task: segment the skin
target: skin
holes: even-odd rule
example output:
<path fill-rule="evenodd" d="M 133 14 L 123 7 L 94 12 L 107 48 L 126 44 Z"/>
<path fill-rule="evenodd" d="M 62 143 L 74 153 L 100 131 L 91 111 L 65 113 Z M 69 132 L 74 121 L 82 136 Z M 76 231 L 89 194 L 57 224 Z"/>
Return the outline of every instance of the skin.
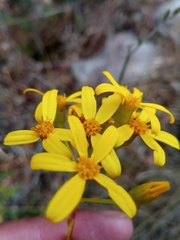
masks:
<path fill-rule="evenodd" d="M 108 239 L 117 240 L 129 240 L 133 232 L 133 228 L 132 221 L 124 214 L 120 212 L 116 211 L 105 211 L 101 212 L 86 210 L 78 210 L 76 216 L 75 223 L 72 240 L 95 240 L 93 239 L 102 240 L 110 240 Z M 17 240 L 21 239 L 26 240 L 66 240 L 67 227 L 66 220 L 59 223 L 52 223 L 43 216 L 39 216 L 37 217 L 17 220 L 0 224 L 0 240 Z"/>

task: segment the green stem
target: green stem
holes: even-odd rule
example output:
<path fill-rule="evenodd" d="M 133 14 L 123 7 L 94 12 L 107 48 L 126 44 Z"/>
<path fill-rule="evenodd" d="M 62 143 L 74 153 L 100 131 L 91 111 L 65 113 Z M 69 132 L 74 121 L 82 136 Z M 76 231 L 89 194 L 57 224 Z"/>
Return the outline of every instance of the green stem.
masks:
<path fill-rule="evenodd" d="M 114 201 L 110 199 L 106 199 L 94 198 L 82 198 L 81 201 L 82 203 L 91 202 L 96 203 L 111 204 L 115 204 L 115 202 Z"/>
<path fill-rule="evenodd" d="M 132 56 L 144 42 L 146 42 L 152 38 L 159 30 L 162 26 L 170 21 L 172 17 L 171 18 L 167 18 L 166 20 L 162 22 L 149 33 L 145 38 L 138 42 L 138 43 L 135 47 L 129 46 L 128 45 L 127 54 L 126 56 L 121 70 L 118 80 L 119 85 L 123 79 L 127 66 Z"/>
<path fill-rule="evenodd" d="M 128 46 L 127 51 L 127 52 L 123 65 L 118 79 L 118 83 L 120 84 L 124 76 L 126 68 L 129 62 L 132 55 L 133 55 L 131 50 L 131 46 Z"/>
<path fill-rule="evenodd" d="M 75 209 L 68 218 L 67 221 L 68 226 L 68 230 L 66 238 L 66 240 L 72 240 L 72 237 L 74 226 L 76 214 L 76 209 Z"/>

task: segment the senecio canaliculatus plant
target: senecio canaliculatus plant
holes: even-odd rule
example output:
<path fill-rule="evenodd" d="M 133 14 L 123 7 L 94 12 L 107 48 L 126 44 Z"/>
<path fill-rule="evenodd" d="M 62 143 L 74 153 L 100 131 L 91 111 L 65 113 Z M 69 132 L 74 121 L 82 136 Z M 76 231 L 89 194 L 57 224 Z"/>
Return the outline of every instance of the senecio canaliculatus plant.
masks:
<path fill-rule="evenodd" d="M 24 93 L 31 91 L 42 95 L 42 100 L 37 106 L 34 114 L 37 124 L 29 130 L 19 130 L 8 133 L 4 140 L 4 145 L 13 145 L 28 144 L 41 141 L 45 152 L 35 154 L 32 158 L 30 164 L 32 170 L 44 170 L 58 172 L 72 172 L 72 177 L 62 185 L 49 202 L 45 214 L 46 218 L 53 222 L 57 222 L 67 219 L 72 219 L 78 206 L 82 202 L 88 202 L 108 203 L 115 204 L 131 218 L 135 215 L 138 207 L 155 199 L 161 194 L 170 189 L 170 183 L 166 181 L 148 182 L 138 186 L 127 192 L 123 187 L 116 183 L 113 179 L 121 175 L 121 163 L 116 152 L 120 148 L 127 146 L 137 137 L 141 137 L 143 141 L 152 151 L 155 165 L 162 166 L 165 164 L 165 152 L 158 142 L 162 142 L 180 150 L 179 142 L 176 137 L 169 133 L 161 130 L 161 125 L 155 111 L 159 110 L 169 115 L 170 123 L 174 123 L 175 119 L 172 113 L 164 107 L 158 104 L 142 102 L 143 92 L 136 88 L 131 92 L 127 87 L 119 85 L 118 83 L 108 71 L 104 71 L 103 73 L 111 83 L 101 83 L 94 89 L 88 86 L 83 86 L 81 90 L 67 97 L 65 94 L 59 94 L 57 89 L 53 89 L 43 93 L 38 90 L 29 88 L 25 89 Z M 108 190 L 109 199 L 92 198 L 94 199 L 82 198 L 86 185 L 93 179 Z M 96 97 L 106 92 L 106 98 L 102 98 L 100 107 L 98 109 Z M 72 225 L 68 220 L 68 225 L 70 226 L 68 234 L 72 234 Z"/>

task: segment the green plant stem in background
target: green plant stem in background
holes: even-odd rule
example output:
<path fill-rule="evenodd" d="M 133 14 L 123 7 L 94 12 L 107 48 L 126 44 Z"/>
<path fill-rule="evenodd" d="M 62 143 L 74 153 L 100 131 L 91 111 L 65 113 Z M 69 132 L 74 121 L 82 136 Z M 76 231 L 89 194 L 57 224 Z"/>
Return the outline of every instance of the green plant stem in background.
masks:
<path fill-rule="evenodd" d="M 114 201 L 110 199 L 106 199 L 94 198 L 82 198 L 81 201 L 82 203 L 91 202 L 96 203 L 111 204 L 115 204 L 115 202 Z"/>
<path fill-rule="evenodd" d="M 159 25 L 152 30 L 144 39 L 138 39 L 138 44 L 134 47 L 130 46 L 127 46 L 127 52 L 122 68 L 118 79 L 118 83 L 121 83 L 123 79 L 127 66 L 130 60 L 133 55 L 139 48 L 142 44 L 150 40 L 158 31 L 164 24 L 168 24 L 173 18 L 173 17 L 179 13 L 180 9 L 180 8 L 178 8 L 174 10 L 171 16 L 170 15 L 170 10 L 167 10 L 163 16 L 162 20 Z"/>

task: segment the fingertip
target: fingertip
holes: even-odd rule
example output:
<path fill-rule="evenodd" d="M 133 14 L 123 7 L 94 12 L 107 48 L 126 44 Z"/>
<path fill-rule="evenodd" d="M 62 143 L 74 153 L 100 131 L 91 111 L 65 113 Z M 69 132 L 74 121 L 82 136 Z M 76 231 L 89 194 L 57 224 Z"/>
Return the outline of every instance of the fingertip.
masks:
<path fill-rule="evenodd" d="M 117 211 L 101 211 L 79 210 L 76 214 L 73 235 L 72 240 L 92 240 L 96 239 L 101 240 L 107 240 L 111 239 L 116 240 L 129 240 L 133 232 L 133 228 L 132 221 L 126 215 L 121 212 Z M 59 240 L 66 239 L 67 231 L 67 222 L 63 221 L 59 223 L 53 223 L 48 220 L 43 216 L 40 216 L 32 218 L 19 220 L 5 223 L 0 225 L 0 235 L 2 240 L 17 240 L 21 239 L 32 240 L 50 240 L 48 239 Z"/>
<path fill-rule="evenodd" d="M 133 227 L 132 220 L 125 215 L 124 213 L 117 211 L 105 211 L 99 212 L 95 211 L 83 210 L 84 211 L 79 211 L 76 217 L 74 229 L 73 240 L 84 240 L 82 239 L 91 240 L 97 239 L 100 240 L 107 240 L 111 239 L 116 240 L 129 240 L 132 235 L 133 231 Z"/>
<path fill-rule="evenodd" d="M 47 240 L 51 239 L 56 240 L 65 239 L 67 232 L 67 226 L 66 221 L 65 221 L 55 224 L 46 219 L 44 216 L 38 216 L 38 217 L 16 220 L 17 221 L 6 222 L 0 225 L 0 233 L 1 239 L 8 240 L 17 240 L 21 239 L 32 240 Z"/>

